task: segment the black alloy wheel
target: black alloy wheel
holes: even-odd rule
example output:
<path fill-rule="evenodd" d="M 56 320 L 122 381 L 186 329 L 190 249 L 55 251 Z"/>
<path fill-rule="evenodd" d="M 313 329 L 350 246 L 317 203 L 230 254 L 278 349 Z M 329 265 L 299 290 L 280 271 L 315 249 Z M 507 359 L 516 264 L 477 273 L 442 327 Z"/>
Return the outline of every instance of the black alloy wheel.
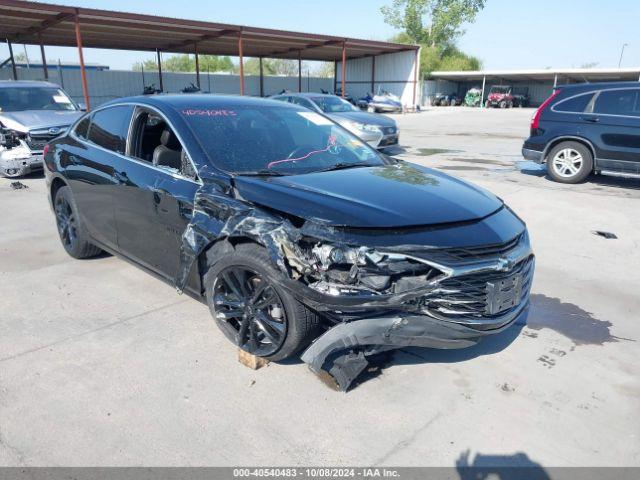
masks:
<path fill-rule="evenodd" d="M 76 246 L 78 237 L 78 226 L 76 216 L 72 208 L 67 199 L 64 195 L 59 195 L 56 197 L 55 208 L 55 213 L 57 226 L 60 238 L 63 245 L 66 250 L 74 250 Z"/>
<path fill-rule="evenodd" d="M 244 350 L 254 355 L 263 357 L 272 355 L 278 351 L 285 340 L 287 333 L 287 323 L 286 312 L 282 301 L 276 290 L 267 279 L 245 266 L 230 266 L 221 271 L 215 279 L 213 287 L 213 305 L 216 319 L 227 334 L 236 340 L 237 345 Z"/>

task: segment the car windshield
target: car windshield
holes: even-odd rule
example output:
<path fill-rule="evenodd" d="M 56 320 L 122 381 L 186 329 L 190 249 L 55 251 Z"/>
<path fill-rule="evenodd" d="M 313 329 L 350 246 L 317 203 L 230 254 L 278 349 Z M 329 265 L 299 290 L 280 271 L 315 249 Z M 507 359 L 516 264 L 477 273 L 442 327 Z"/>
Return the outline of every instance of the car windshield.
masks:
<path fill-rule="evenodd" d="M 321 97 L 312 97 L 311 99 L 323 112 L 327 113 L 348 112 L 358 110 L 352 104 L 341 98 L 336 96 L 325 96 Z"/>
<path fill-rule="evenodd" d="M 505 86 L 504 87 L 498 86 L 494 86 L 493 88 L 492 86 L 490 93 L 492 93 L 505 94 L 509 92 L 510 88 L 511 87 Z"/>
<path fill-rule="evenodd" d="M 70 98 L 60 89 L 53 87 L 34 88 L 34 87 L 9 87 L 5 88 L 0 88 L 0 112 L 10 112 L 32 110 L 58 110 L 74 111 L 78 109 Z"/>
<path fill-rule="evenodd" d="M 292 106 L 234 105 L 229 107 L 212 109 L 188 108 L 180 111 L 192 131 L 215 166 L 230 173 L 241 174 L 288 175 L 359 166 L 376 166 L 385 164 L 383 157 L 356 137 L 320 114 Z"/>

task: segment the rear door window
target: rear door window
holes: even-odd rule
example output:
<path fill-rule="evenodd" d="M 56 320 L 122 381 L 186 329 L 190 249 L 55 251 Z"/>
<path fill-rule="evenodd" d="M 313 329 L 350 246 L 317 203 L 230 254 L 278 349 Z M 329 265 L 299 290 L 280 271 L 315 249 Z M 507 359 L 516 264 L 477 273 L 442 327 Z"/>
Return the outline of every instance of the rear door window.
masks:
<path fill-rule="evenodd" d="M 595 102 L 593 112 L 596 114 L 623 115 L 624 116 L 640 116 L 640 108 L 639 97 L 640 89 L 624 89 L 620 90 L 605 90 L 601 91 Z"/>
<path fill-rule="evenodd" d="M 128 105 L 108 107 L 98 111 L 93 114 L 88 136 L 88 140 L 106 149 L 120 154 L 124 154 L 126 149 L 126 140 L 133 107 Z"/>
<path fill-rule="evenodd" d="M 591 93 L 579 95 L 559 102 L 552 109 L 557 112 L 579 113 L 583 113 L 586 109 L 593 97 L 594 93 L 592 91 Z"/>

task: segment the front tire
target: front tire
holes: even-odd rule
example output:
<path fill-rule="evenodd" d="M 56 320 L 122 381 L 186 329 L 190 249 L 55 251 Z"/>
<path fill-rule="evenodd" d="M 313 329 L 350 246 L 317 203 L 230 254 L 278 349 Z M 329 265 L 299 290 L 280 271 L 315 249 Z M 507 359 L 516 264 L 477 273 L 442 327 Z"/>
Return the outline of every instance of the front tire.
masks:
<path fill-rule="evenodd" d="M 294 298 L 289 292 L 280 286 L 282 273 L 274 268 L 265 248 L 252 243 L 238 245 L 232 252 L 227 252 L 222 255 L 216 253 L 214 247 L 208 257 L 207 271 L 203 278 L 207 302 L 214 320 L 226 337 L 240 348 L 254 355 L 273 361 L 283 360 L 292 356 L 310 343 L 319 333 L 319 320 L 316 314 Z"/>
<path fill-rule="evenodd" d="M 57 189 L 54 199 L 54 210 L 59 236 L 62 244 L 66 252 L 74 258 L 81 259 L 93 257 L 101 253 L 102 250 L 89 242 L 89 238 L 79 215 L 76 204 L 70 189 L 67 186 Z"/>
<path fill-rule="evenodd" d="M 581 143 L 569 141 L 560 143 L 552 149 L 547 158 L 547 171 L 550 178 L 557 182 L 571 184 L 581 183 L 589 176 L 593 168 L 593 157 L 589 149 Z"/>

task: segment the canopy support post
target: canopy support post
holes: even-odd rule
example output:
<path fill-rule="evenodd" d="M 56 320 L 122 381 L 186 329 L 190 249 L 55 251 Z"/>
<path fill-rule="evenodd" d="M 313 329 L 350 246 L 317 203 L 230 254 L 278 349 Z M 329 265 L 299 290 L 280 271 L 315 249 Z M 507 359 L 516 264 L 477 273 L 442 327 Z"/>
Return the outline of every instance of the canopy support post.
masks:
<path fill-rule="evenodd" d="M 38 34 L 38 40 L 40 48 L 42 62 L 43 68 L 43 72 L 45 80 L 49 80 L 48 67 L 45 52 L 44 46 L 42 41 L 41 34 Z"/>
<path fill-rule="evenodd" d="M 159 84 L 159 88 L 161 92 L 164 92 L 163 82 L 162 67 L 162 62 L 160 49 L 156 49 L 157 61 L 158 68 Z"/>
<path fill-rule="evenodd" d="M 88 87 L 83 52 L 82 39 L 78 14 L 78 10 L 76 8 L 75 23 L 75 32 L 80 64 L 81 76 L 83 92 L 85 102 L 86 110 L 90 112 L 90 104 Z"/>
<path fill-rule="evenodd" d="M 240 95 L 244 95 L 245 93 L 244 65 L 243 64 L 243 43 L 242 30 L 240 30 L 238 37 L 238 46 L 239 66 L 240 88 Z"/>
<path fill-rule="evenodd" d="M 302 91 L 302 69 L 301 52 L 302 51 L 298 50 L 298 92 L 301 93 Z"/>
<path fill-rule="evenodd" d="M 260 97 L 264 97 L 264 80 L 263 61 L 263 57 L 259 57 L 259 77 Z"/>
<path fill-rule="evenodd" d="M 420 60 L 419 53 L 419 49 L 415 50 L 414 68 L 413 91 L 412 104 L 413 108 L 416 108 L 417 104 L 416 102 L 417 100 L 418 72 Z"/>
<path fill-rule="evenodd" d="M 346 78 L 345 80 L 346 72 L 346 41 L 342 41 L 342 54 L 341 77 L 341 94 L 342 98 L 345 98 L 346 92 L 345 93 L 346 87 Z"/>
<path fill-rule="evenodd" d="M 201 86 L 200 79 L 199 57 L 198 50 L 198 45 L 196 41 L 194 44 L 195 59 L 196 77 L 196 84 L 198 88 L 199 90 Z"/>
<path fill-rule="evenodd" d="M 376 56 L 374 55 L 370 58 L 372 59 L 371 76 L 371 96 L 375 95 L 375 70 Z"/>
<path fill-rule="evenodd" d="M 10 57 L 10 63 L 11 61 L 13 80 L 17 82 L 17 70 L 11 41 L 7 38 L 6 41 L 8 46 Z"/>
<path fill-rule="evenodd" d="M 480 108 L 484 108 L 484 96 L 486 80 L 486 76 L 483 76 L 482 87 L 481 97 L 480 104 Z"/>

